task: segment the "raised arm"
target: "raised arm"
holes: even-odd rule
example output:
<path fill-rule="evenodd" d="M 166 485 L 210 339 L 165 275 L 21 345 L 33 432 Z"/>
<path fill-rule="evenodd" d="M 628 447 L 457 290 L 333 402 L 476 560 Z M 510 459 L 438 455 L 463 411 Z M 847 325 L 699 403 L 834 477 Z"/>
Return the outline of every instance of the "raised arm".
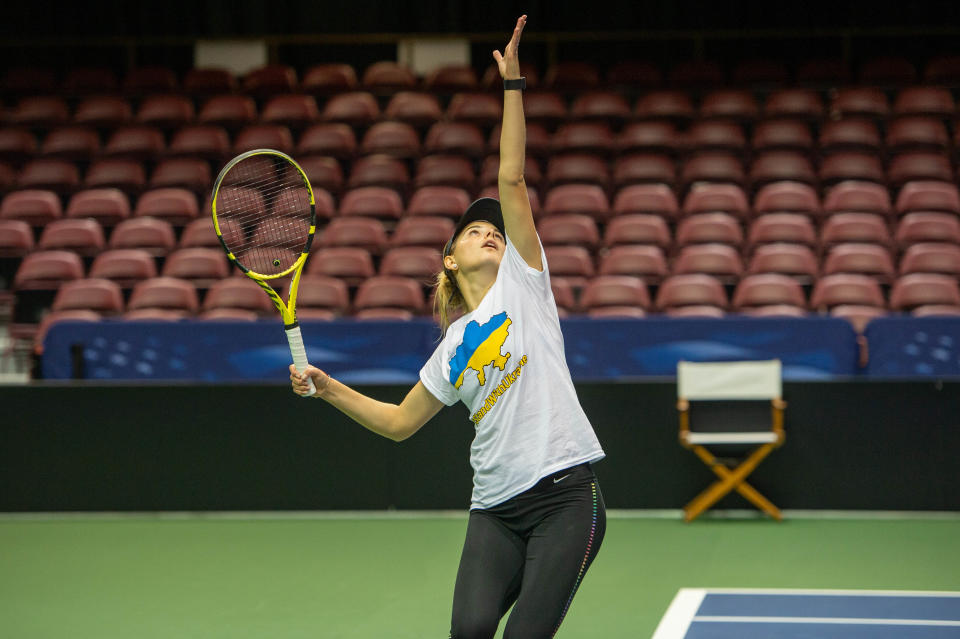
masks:
<path fill-rule="evenodd" d="M 522 90 L 505 90 L 503 116 L 500 145 L 499 193 L 506 234 L 528 265 L 538 270 L 543 270 L 541 251 L 524 178 L 525 148 L 525 123 L 523 109 Z M 519 18 L 511 38 L 502 55 L 499 51 L 492 52 L 503 80 L 520 79 L 518 52 L 520 37 L 526 22 L 526 15 Z"/>
<path fill-rule="evenodd" d="M 302 375 L 292 364 L 290 368 L 292 386 L 295 393 L 304 395 L 309 391 L 306 381 L 308 376 L 313 379 L 317 391 L 315 397 L 322 398 L 355 421 L 369 430 L 395 441 L 401 441 L 413 435 L 443 407 L 443 403 L 435 397 L 419 381 L 411 390 L 399 405 L 381 402 L 356 391 L 329 376 L 319 369 L 310 365 Z"/>

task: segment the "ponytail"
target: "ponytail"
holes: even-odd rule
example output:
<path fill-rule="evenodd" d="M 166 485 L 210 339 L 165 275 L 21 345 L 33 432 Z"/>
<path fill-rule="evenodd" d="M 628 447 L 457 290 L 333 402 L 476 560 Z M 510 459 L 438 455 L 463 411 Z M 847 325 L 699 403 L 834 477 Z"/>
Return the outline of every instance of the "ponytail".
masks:
<path fill-rule="evenodd" d="M 449 272 L 445 269 L 437 273 L 434 290 L 434 312 L 438 316 L 441 329 L 441 340 L 451 323 L 451 315 L 465 306 L 465 302 L 461 292 L 455 280 Z"/>

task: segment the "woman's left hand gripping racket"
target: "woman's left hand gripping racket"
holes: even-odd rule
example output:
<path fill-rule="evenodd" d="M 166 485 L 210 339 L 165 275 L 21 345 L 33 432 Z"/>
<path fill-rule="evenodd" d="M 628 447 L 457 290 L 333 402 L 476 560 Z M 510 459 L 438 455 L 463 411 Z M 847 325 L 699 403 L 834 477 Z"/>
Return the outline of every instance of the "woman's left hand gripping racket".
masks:
<path fill-rule="evenodd" d="M 288 155 L 272 149 L 256 149 L 235 157 L 220 171 L 213 188 L 211 205 L 214 228 L 230 260 L 244 273 L 264 289 L 281 313 L 295 366 L 302 373 L 308 365 L 302 334 L 296 318 L 295 306 L 300 277 L 315 233 L 315 199 L 309 180 L 300 166 Z M 291 275 L 287 304 L 268 282 Z M 316 390 L 311 379 L 309 396 Z"/>

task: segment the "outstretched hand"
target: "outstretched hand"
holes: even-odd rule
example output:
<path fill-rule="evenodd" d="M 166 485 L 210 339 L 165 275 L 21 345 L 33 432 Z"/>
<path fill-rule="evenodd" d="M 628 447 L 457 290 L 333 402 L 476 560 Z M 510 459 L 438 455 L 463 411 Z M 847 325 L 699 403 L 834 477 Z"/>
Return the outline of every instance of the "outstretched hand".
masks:
<path fill-rule="evenodd" d="M 499 50 L 493 50 L 493 56 L 498 65 L 502 79 L 517 79 L 521 77 L 520 74 L 518 54 L 519 43 L 521 34 L 526 23 L 527 16 L 523 15 L 518 20 L 510 40 L 506 46 L 502 55 Z"/>
<path fill-rule="evenodd" d="M 297 369 L 292 363 L 289 367 L 293 392 L 301 396 L 311 396 L 311 391 L 307 380 L 312 379 L 317 392 L 312 395 L 316 397 L 320 397 L 329 383 L 330 378 L 324 371 L 312 366 L 308 366 L 302 374 Z"/>

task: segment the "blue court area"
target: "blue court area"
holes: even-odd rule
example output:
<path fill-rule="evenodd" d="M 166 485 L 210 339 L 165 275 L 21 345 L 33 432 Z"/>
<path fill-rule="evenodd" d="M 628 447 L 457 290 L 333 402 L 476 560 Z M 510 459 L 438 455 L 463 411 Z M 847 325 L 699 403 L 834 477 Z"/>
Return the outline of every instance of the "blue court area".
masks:
<path fill-rule="evenodd" d="M 685 588 L 678 592 L 654 634 L 652 639 L 742 639 L 746 637 L 778 639 L 960 639 L 960 592 L 947 592 L 742 590 Z"/>

